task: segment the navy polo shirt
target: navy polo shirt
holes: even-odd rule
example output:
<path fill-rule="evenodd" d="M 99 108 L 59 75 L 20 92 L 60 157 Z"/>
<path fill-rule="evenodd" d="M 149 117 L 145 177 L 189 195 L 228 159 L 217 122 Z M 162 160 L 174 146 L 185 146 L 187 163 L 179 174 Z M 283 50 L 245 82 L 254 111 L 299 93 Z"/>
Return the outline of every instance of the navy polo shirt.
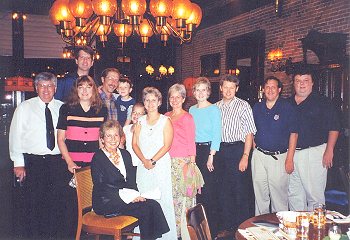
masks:
<path fill-rule="evenodd" d="M 292 105 L 296 106 L 297 112 L 298 114 L 299 130 L 297 148 L 304 148 L 317 146 L 328 142 L 328 137 L 329 131 L 340 131 L 341 127 L 339 117 L 335 108 L 329 99 L 317 93 L 312 92 L 305 100 L 298 105 L 295 101 L 294 95 L 289 99 Z"/>
<path fill-rule="evenodd" d="M 265 150 L 272 151 L 282 151 L 287 150 L 289 146 L 289 142 L 290 134 L 298 132 L 297 118 L 296 113 L 296 109 L 285 99 L 279 97 L 274 105 L 271 109 L 267 108 L 266 104 L 266 100 L 255 104 L 253 108 L 253 114 L 255 123 L 257 130 L 254 140 L 257 146 Z"/>

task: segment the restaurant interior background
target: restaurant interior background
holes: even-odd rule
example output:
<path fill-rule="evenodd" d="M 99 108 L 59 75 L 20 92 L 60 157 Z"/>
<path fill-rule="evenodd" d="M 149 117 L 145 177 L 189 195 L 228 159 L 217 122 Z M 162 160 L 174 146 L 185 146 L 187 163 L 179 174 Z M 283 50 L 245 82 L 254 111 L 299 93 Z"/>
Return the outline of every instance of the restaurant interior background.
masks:
<path fill-rule="evenodd" d="M 101 56 L 95 63 L 90 73 L 98 83 L 101 71 L 108 67 L 117 67 L 134 82 L 133 96 L 140 101 L 140 93 L 145 86 L 154 86 L 159 88 L 165 97 L 161 111 L 165 112 L 168 108 L 166 97 L 168 87 L 177 82 L 183 82 L 188 90 L 197 76 L 207 76 L 213 84 L 213 91 L 210 100 L 215 103 L 220 97 L 218 81 L 225 74 L 237 74 L 241 80 L 238 96 L 246 100 L 252 105 L 262 97 L 261 87 L 265 76 L 275 75 L 283 81 L 283 97 L 289 97 L 293 92 L 291 77 L 294 69 L 301 64 L 309 64 L 315 72 L 315 89 L 332 99 L 339 111 L 342 121 L 342 129 L 336 148 L 334 167 L 329 172 L 327 189 L 347 190 L 337 168 L 343 166 L 349 171 L 349 79 L 350 27 L 350 0 L 220 0 L 192 0 L 202 8 L 203 16 L 201 23 L 194 33 L 191 42 L 180 45 L 177 40 L 170 39 L 165 47 L 157 37 L 152 37 L 145 49 L 138 36 L 132 35 L 122 47 L 114 33 L 108 35 L 108 41 L 102 44 L 98 39 L 94 45 Z M 19 76 L 26 78 L 31 78 L 41 71 L 50 71 L 60 76 L 75 69 L 74 59 L 64 58 L 62 54 L 65 45 L 48 16 L 50 7 L 54 1 L 27 0 L 1 0 L 0 5 L 0 112 L 0 201 L 2 206 L 0 213 L 0 240 L 20 235 L 18 224 L 20 215 L 21 189 L 12 187 L 12 164 L 8 155 L 8 129 L 16 102 L 34 96 L 34 92 L 17 92 L 5 91 L 5 85 L 9 84 L 10 77 Z M 174 73 L 161 74 L 158 70 L 160 65 L 174 68 Z M 186 107 L 193 105 L 194 100 L 189 90 Z M 151 76 L 145 68 L 152 64 L 154 72 Z M 349 211 L 349 205 L 340 207 L 340 211 Z M 17 17 L 12 16 L 17 12 Z"/>

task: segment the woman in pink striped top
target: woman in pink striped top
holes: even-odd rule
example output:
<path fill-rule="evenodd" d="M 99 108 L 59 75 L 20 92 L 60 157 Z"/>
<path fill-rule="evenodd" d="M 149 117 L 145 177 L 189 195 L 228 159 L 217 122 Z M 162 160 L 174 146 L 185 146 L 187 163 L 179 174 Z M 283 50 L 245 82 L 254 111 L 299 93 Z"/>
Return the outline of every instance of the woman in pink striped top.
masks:
<path fill-rule="evenodd" d="M 190 114 L 183 109 L 183 104 L 186 97 L 186 90 L 184 84 L 175 84 L 169 88 L 168 94 L 170 105 L 173 110 L 164 114 L 171 119 L 174 131 L 174 135 L 172 145 L 169 153 L 171 157 L 172 165 L 172 179 L 173 195 L 175 211 L 177 231 L 177 235 L 183 239 L 181 240 L 189 239 L 189 235 L 186 227 L 185 214 L 185 209 L 194 206 L 195 196 L 186 196 L 185 191 L 181 183 L 183 176 L 183 169 L 185 164 L 195 163 L 196 148 L 195 145 L 195 126 L 193 118 Z"/>

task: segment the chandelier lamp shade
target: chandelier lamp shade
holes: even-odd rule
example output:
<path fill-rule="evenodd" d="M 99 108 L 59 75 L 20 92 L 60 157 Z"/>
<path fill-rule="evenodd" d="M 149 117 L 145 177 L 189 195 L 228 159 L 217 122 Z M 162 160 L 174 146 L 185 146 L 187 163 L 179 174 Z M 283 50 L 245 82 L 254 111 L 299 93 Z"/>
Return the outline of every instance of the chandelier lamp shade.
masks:
<path fill-rule="evenodd" d="M 170 75 L 174 74 L 175 70 L 173 66 L 169 66 L 169 68 L 167 68 L 163 65 L 159 65 L 161 66 L 159 67 L 158 71 L 160 75 L 160 76 L 170 74 Z M 153 66 L 149 64 L 150 65 L 147 65 L 145 69 L 146 71 L 149 75 L 153 75 L 153 74 L 155 71 Z"/>
<path fill-rule="evenodd" d="M 144 46 L 149 42 L 149 38 L 153 36 L 158 36 L 165 46 L 170 37 L 179 40 L 180 44 L 190 42 L 193 36 L 193 32 L 200 24 L 202 16 L 202 10 L 197 4 L 193 3 L 189 0 L 56 0 L 51 7 L 49 14 L 51 21 L 56 27 L 57 31 L 67 45 L 72 46 L 87 45 L 91 46 L 97 36 L 102 43 L 108 40 L 108 36 L 112 31 L 117 36 L 122 46 L 126 43 L 128 37 L 133 34 L 139 36 Z"/>

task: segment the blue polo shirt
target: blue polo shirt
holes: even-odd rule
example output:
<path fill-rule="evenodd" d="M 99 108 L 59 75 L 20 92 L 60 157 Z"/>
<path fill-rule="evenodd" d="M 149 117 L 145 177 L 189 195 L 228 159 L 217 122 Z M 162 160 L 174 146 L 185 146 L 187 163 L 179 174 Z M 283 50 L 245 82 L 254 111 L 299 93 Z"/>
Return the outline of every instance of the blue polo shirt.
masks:
<path fill-rule="evenodd" d="M 253 112 L 254 120 L 257 130 L 254 140 L 257 146 L 265 150 L 272 151 L 283 151 L 288 149 L 289 143 L 289 138 L 291 133 L 297 133 L 298 131 L 297 119 L 296 110 L 286 99 L 279 97 L 274 105 L 271 109 L 267 108 L 266 104 L 266 100 L 255 104 L 253 108 Z"/>
<path fill-rule="evenodd" d="M 341 127 L 339 117 L 335 108 L 329 99 L 317 93 L 312 92 L 305 100 L 298 105 L 295 101 L 294 95 L 289 100 L 292 104 L 292 105 L 296 107 L 298 115 L 299 129 L 297 148 L 304 148 L 316 146 L 320 145 L 328 141 L 328 137 L 329 131 L 340 131 Z"/>

